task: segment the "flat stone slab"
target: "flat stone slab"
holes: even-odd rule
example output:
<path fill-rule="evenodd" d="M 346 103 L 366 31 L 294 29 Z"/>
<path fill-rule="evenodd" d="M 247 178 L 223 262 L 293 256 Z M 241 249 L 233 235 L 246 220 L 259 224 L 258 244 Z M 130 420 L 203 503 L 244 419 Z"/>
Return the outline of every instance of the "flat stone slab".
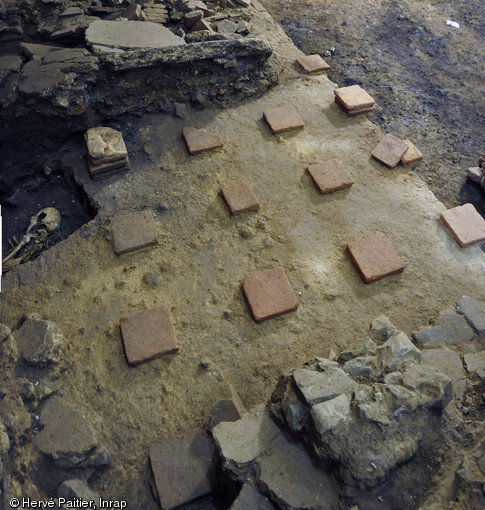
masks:
<path fill-rule="evenodd" d="M 260 322 L 295 310 L 297 306 L 290 284 L 282 268 L 276 267 L 246 276 L 242 284 L 242 290 L 256 322 Z"/>
<path fill-rule="evenodd" d="M 377 234 L 351 242 L 347 244 L 347 252 L 354 266 L 365 283 L 371 283 L 379 280 L 385 277 L 402 272 L 404 268 L 403 262 L 398 254 L 392 245 L 383 233 L 377 233 Z"/>
<path fill-rule="evenodd" d="M 121 320 L 121 331 L 127 360 L 130 365 L 137 365 L 159 357 L 177 352 L 179 349 L 176 338 L 172 317 L 169 309 L 163 306 L 139 312 Z"/>
<path fill-rule="evenodd" d="M 182 135 L 186 144 L 189 154 L 194 155 L 209 150 L 222 147 L 223 143 L 222 137 L 218 134 L 211 133 L 204 129 L 199 129 L 192 127 L 184 127 L 182 131 Z"/>
<path fill-rule="evenodd" d="M 151 210 L 145 210 L 121 215 L 116 215 L 112 218 L 111 223 L 114 249 L 115 253 L 119 255 L 132 252 L 137 250 L 155 245 L 158 241 L 158 234 Z"/>
<path fill-rule="evenodd" d="M 288 105 L 267 110 L 263 114 L 264 118 L 268 124 L 273 134 L 278 134 L 304 128 L 304 122 L 299 115 L 296 110 L 292 105 Z"/>
<path fill-rule="evenodd" d="M 321 193 L 324 194 L 333 192 L 350 187 L 354 184 L 352 177 L 339 160 L 335 159 L 322 162 L 307 167 L 307 170 L 315 184 Z"/>
<path fill-rule="evenodd" d="M 250 485 L 245 483 L 240 491 L 236 499 L 233 503 L 229 510 L 248 510 L 252 509 L 257 510 L 274 510 L 275 507 L 272 505 L 270 501 L 257 490 Z"/>
<path fill-rule="evenodd" d="M 39 421 L 43 428 L 33 439 L 34 444 L 44 454 L 49 456 L 60 466 L 66 468 L 72 468 L 80 466 L 96 448 L 97 444 L 96 434 L 89 421 L 82 412 L 60 397 L 52 397 L 45 403 L 41 411 Z"/>
<path fill-rule="evenodd" d="M 485 379 L 485 350 L 477 353 L 469 353 L 464 356 L 466 366 L 468 373 L 478 375 L 482 380 Z"/>
<path fill-rule="evenodd" d="M 218 449 L 225 465 L 235 473 L 239 472 L 246 473 L 254 459 L 266 451 L 274 440 L 281 432 L 272 420 L 264 404 L 260 404 L 243 415 L 240 420 L 233 422 L 222 422 L 213 428 L 212 433 Z"/>
<path fill-rule="evenodd" d="M 372 157 L 389 168 L 393 168 L 399 164 L 409 147 L 405 142 L 397 138 L 391 134 L 387 134 L 371 153 Z"/>
<path fill-rule="evenodd" d="M 88 46 L 97 45 L 128 50 L 137 49 L 166 48 L 165 47 L 179 46 L 186 44 L 184 40 L 170 31 L 169 29 L 160 24 L 156 23 L 137 21 L 120 21 L 96 20 L 87 28 L 85 36 L 86 42 Z"/>
<path fill-rule="evenodd" d="M 401 163 L 403 167 L 406 167 L 418 164 L 420 162 L 423 160 L 423 154 L 417 148 L 410 140 L 407 139 L 403 141 L 408 145 L 408 149 L 405 153 L 401 159 Z"/>
<path fill-rule="evenodd" d="M 249 212 L 259 210 L 260 206 L 258 200 L 249 184 L 244 182 L 243 182 L 230 186 L 223 187 L 220 192 L 230 212 L 233 216 Z"/>
<path fill-rule="evenodd" d="M 480 336 L 485 335 L 485 301 L 480 301 L 473 298 L 469 296 L 463 296 L 457 306 L 458 311 L 465 315 L 465 316 L 468 321 L 477 332 Z"/>
<path fill-rule="evenodd" d="M 441 219 L 447 228 L 461 247 L 466 247 L 485 240 L 485 221 L 472 204 L 466 204 L 447 210 L 441 214 Z"/>
<path fill-rule="evenodd" d="M 432 348 L 441 347 L 449 345 L 458 345 L 469 341 L 473 339 L 474 335 L 473 331 L 464 318 L 459 315 L 453 310 L 446 310 L 441 313 L 433 325 L 426 327 L 415 334 L 414 337 L 419 348 Z"/>
<path fill-rule="evenodd" d="M 214 449 L 210 438 L 206 432 L 199 429 L 195 429 L 170 439 L 165 440 L 150 447 L 149 452 L 150 462 L 154 476 L 161 506 L 165 510 L 170 510 L 195 499 L 211 493 L 216 484 L 214 463 L 213 458 Z"/>
<path fill-rule="evenodd" d="M 26 363 L 40 368 L 44 368 L 49 365 L 60 362 L 60 354 L 64 338 L 58 327 L 53 323 L 49 321 L 33 319 L 27 319 L 15 333 L 16 338 L 20 353 Z"/>
<path fill-rule="evenodd" d="M 330 66 L 320 55 L 316 54 L 299 57 L 296 61 L 301 67 L 304 70 L 308 73 L 315 73 L 322 72 L 328 70 Z"/>
<path fill-rule="evenodd" d="M 208 429 L 210 431 L 221 422 L 233 422 L 238 420 L 242 417 L 234 401 L 229 399 L 218 399 L 212 406 L 211 414 L 209 422 Z"/>
<path fill-rule="evenodd" d="M 339 509 L 336 482 L 327 472 L 316 468 L 311 458 L 301 444 L 288 440 L 282 435 L 276 438 L 269 451 L 258 460 L 260 471 L 259 482 L 264 488 L 264 492 L 269 494 L 272 500 L 277 502 L 277 508 L 294 509 L 335 510 Z"/>
<path fill-rule="evenodd" d="M 303 369 L 298 369 L 293 372 L 292 377 L 299 391 L 308 405 L 314 405 L 334 398 L 342 394 L 353 391 L 358 384 L 351 378 L 338 366 L 327 366 L 324 372 L 318 372 L 313 370 Z"/>

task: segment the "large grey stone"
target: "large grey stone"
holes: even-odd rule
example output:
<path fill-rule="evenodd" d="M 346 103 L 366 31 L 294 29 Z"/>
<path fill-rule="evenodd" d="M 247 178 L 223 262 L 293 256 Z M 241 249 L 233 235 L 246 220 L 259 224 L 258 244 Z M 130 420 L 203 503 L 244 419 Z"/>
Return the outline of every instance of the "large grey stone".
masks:
<path fill-rule="evenodd" d="M 364 356 L 371 356 L 375 354 L 377 350 L 377 345 L 372 339 L 368 339 L 366 342 L 360 345 L 355 348 L 346 350 L 341 352 L 338 358 L 338 362 L 342 364 L 354 358 Z"/>
<path fill-rule="evenodd" d="M 420 400 L 420 404 L 432 408 L 445 408 L 451 400 L 453 396 L 452 384 L 451 379 L 436 368 L 428 365 L 414 365 L 407 368 L 403 375 L 403 385 L 417 393 Z"/>
<path fill-rule="evenodd" d="M 451 379 L 453 388 L 453 396 L 460 401 L 462 401 L 466 387 L 466 376 L 460 356 L 458 352 L 445 349 L 426 349 L 421 352 L 422 356 L 421 365 L 429 365 L 437 368 Z"/>
<path fill-rule="evenodd" d="M 33 443 L 42 453 L 52 458 L 56 464 L 64 468 L 73 468 L 85 465 L 89 457 L 95 450 L 97 446 L 96 432 L 85 414 L 60 397 L 53 397 L 47 401 L 42 409 L 39 422 L 43 429 L 35 436 Z"/>
<path fill-rule="evenodd" d="M 359 356 L 348 361 L 344 364 L 343 368 L 351 377 L 359 379 L 364 378 L 375 378 L 379 375 L 380 371 L 377 370 L 376 358 L 373 356 Z"/>
<path fill-rule="evenodd" d="M 85 501 L 91 501 L 97 503 L 99 500 L 98 496 L 80 479 L 72 479 L 63 482 L 59 487 L 57 491 L 57 496 L 63 498 L 67 501 L 73 501 L 80 498 Z"/>
<path fill-rule="evenodd" d="M 20 71 L 23 64 L 23 62 L 19 55 L 5 55 L 0 57 L 0 85 L 5 81 L 7 77 L 16 72 Z"/>
<path fill-rule="evenodd" d="M 210 431 L 221 422 L 234 422 L 240 419 L 241 415 L 234 401 L 230 399 L 218 399 L 213 405 L 208 427 L 209 432 Z"/>
<path fill-rule="evenodd" d="M 421 353 L 403 331 L 395 331 L 392 335 L 383 345 L 378 348 L 377 353 L 377 361 L 384 370 L 391 372 L 400 371 L 410 364 L 418 362 L 421 360 Z"/>
<path fill-rule="evenodd" d="M 310 406 L 333 398 L 343 393 L 351 392 L 356 386 L 356 382 L 347 375 L 341 368 L 329 365 L 324 372 L 318 372 L 306 369 L 299 369 L 294 371 L 292 375 L 295 384 L 305 400 Z"/>
<path fill-rule="evenodd" d="M 213 437 L 217 448 L 223 460 L 224 465 L 229 469 L 238 480 L 244 480 L 245 475 L 248 473 L 255 458 L 267 450 L 275 438 L 281 433 L 270 417 L 268 412 L 262 403 L 243 415 L 241 419 L 235 422 L 223 422 L 214 427 L 212 431 Z"/>
<path fill-rule="evenodd" d="M 286 422 L 292 431 L 299 432 L 306 422 L 309 412 L 307 407 L 291 388 L 283 399 L 281 407 L 285 417 Z"/>
<path fill-rule="evenodd" d="M 480 301 L 473 298 L 469 296 L 463 296 L 458 304 L 458 310 L 465 315 L 466 318 L 476 331 L 480 335 L 485 335 L 485 301 Z"/>
<path fill-rule="evenodd" d="M 22 325 L 20 329 L 15 332 L 15 337 L 17 341 L 20 353 L 24 360 L 29 364 L 39 367 L 44 367 L 59 362 L 63 340 L 63 336 L 56 325 L 49 321 L 33 319 L 27 319 Z"/>
<path fill-rule="evenodd" d="M 468 373 L 478 375 L 483 381 L 485 378 L 485 351 L 482 351 L 478 353 L 469 353 L 464 356 L 466 366 Z"/>
<path fill-rule="evenodd" d="M 96 20 L 86 31 L 85 39 L 88 46 L 97 45 L 128 50 L 148 48 L 162 48 L 176 46 L 185 45 L 185 40 L 178 36 L 162 25 L 157 23 L 134 21 L 114 21 Z"/>
<path fill-rule="evenodd" d="M 332 399 L 313 406 L 311 410 L 311 413 L 316 430 L 320 434 L 324 434 L 329 431 L 334 429 L 342 423 L 351 420 L 351 396 L 346 393 Z"/>
<path fill-rule="evenodd" d="M 230 510 L 248 510 L 252 509 L 257 510 L 274 510 L 274 507 L 269 500 L 258 491 L 249 484 L 245 484 L 240 491 L 236 499 L 230 508 Z"/>
<path fill-rule="evenodd" d="M 260 469 L 259 482 L 263 491 L 268 494 L 271 500 L 277 503 L 278 508 L 290 510 L 304 509 L 325 510 L 333 510 L 338 508 L 337 490 L 335 480 L 325 471 L 317 469 L 305 449 L 299 443 L 291 442 L 281 435 L 275 441 L 266 454 L 260 457 L 257 461 Z"/>
<path fill-rule="evenodd" d="M 442 312 L 434 324 L 421 330 L 414 335 L 418 347 L 423 348 L 429 348 L 442 347 L 448 345 L 458 345 L 470 341 L 474 335 L 473 331 L 464 319 L 452 310 L 447 310 Z"/>

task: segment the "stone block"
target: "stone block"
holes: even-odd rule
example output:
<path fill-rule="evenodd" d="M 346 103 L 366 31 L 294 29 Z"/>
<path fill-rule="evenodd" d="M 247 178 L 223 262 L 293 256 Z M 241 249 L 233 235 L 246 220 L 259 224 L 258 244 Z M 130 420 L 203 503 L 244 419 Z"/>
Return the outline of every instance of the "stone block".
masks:
<path fill-rule="evenodd" d="M 182 135 L 186 144 L 189 154 L 194 155 L 209 150 L 222 147 L 223 145 L 223 141 L 221 136 L 217 134 L 211 133 L 204 129 L 199 129 L 192 127 L 184 127 L 182 131 Z"/>
<path fill-rule="evenodd" d="M 299 57 L 296 61 L 305 72 L 310 73 L 317 73 L 321 72 L 326 71 L 331 67 L 327 62 L 326 63 L 320 55 L 316 54 Z"/>
<path fill-rule="evenodd" d="M 347 422 L 351 420 L 351 396 L 347 394 L 342 394 L 330 400 L 314 405 L 311 410 L 312 419 L 316 429 L 319 434 L 323 434 L 334 429 L 342 423 Z"/>
<path fill-rule="evenodd" d="M 254 319 L 258 323 L 265 320 L 296 310 L 297 306 L 290 284 L 282 268 L 276 267 L 246 276 L 242 284 L 242 289 L 245 297 Z"/>
<path fill-rule="evenodd" d="M 447 210 L 441 214 L 441 219 L 447 228 L 461 247 L 467 247 L 471 245 L 485 240 L 485 221 L 472 204 L 467 204 Z"/>
<path fill-rule="evenodd" d="M 169 309 L 163 306 L 139 312 L 121 320 L 121 330 L 127 361 L 131 365 L 137 365 L 162 356 L 178 352 L 179 348 L 176 338 L 172 317 Z"/>
<path fill-rule="evenodd" d="M 464 357 L 466 366 L 468 373 L 476 375 L 480 377 L 480 379 L 485 380 L 485 350 L 477 353 L 467 353 Z"/>
<path fill-rule="evenodd" d="M 403 331 L 398 331 L 393 334 L 382 346 L 378 347 L 376 359 L 382 368 L 390 372 L 400 371 L 410 364 L 417 363 L 421 360 L 421 353 Z"/>
<path fill-rule="evenodd" d="M 263 115 L 273 134 L 278 134 L 304 128 L 304 122 L 299 115 L 296 110 L 292 105 L 288 105 L 271 109 L 265 111 Z"/>
<path fill-rule="evenodd" d="M 377 233 L 377 234 L 351 242 L 347 244 L 347 252 L 351 260 L 362 279 L 365 283 L 371 283 L 379 280 L 385 277 L 402 272 L 405 267 L 400 257 L 392 245 L 383 233 Z"/>
<path fill-rule="evenodd" d="M 403 141 L 395 137 L 391 134 L 387 134 L 371 153 L 372 157 L 389 168 L 393 168 L 398 165 L 398 164 L 409 149 L 409 146 Z"/>
<path fill-rule="evenodd" d="M 323 194 L 334 192 L 352 186 L 354 182 L 351 176 L 339 160 L 334 159 L 308 166 L 307 170 L 318 189 Z"/>
<path fill-rule="evenodd" d="M 450 378 L 435 367 L 427 365 L 412 365 L 403 372 L 403 386 L 417 393 L 421 405 L 428 408 L 437 408 L 442 409 L 446 407 L 453 397 L 452 382 Z"/>
<path fill-rule="evenodd" d="M 149 457 L 161 506 L 165 510 L 170 510 L 203 496 L 210 494 L 216 486 L 215 472 L 213 456 L 214 450 L 211 440 L 207 433 L 203 430 L 195 429 L 151 446 L 149 450 Z"/>
<path fill-rule="evenodd" d="M 158 233 L 153 218 L 153 214 L 151 210 L 145 210 L 121 215 L 117 215 L 112 218 L 111 225 L 114 249 L 115 253 L 119 255 L 139 250 L 157 244 L 158 240 Z"/>
<path fill-rule="evenodd" d="M 485 335 L 485 301 L 480 301 L 473 298 L 469 296 L 463 296 L 457 306 L 458 311 L 462 313 L 480 336 Z"/>
<path fill-rule="evenodd" d="M 226 186 L 221 189 L 221 194 L 230 212 L 233 216 L 253 211 L 259 210 L 260 205 L 251 187 L 248 183 L 242 182 L 231 186 Z"/>

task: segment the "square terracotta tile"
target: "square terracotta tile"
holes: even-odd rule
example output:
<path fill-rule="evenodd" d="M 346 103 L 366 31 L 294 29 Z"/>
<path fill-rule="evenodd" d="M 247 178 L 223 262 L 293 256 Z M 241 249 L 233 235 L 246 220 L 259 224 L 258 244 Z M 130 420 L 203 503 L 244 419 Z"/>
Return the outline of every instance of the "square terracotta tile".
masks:
<path fill-rule="evenodd" d="M 358 85 L 351 85 L 353 86 L 339 88 L 335 89 L 334 93 L 340 104 L 345 108 L 351 110 L 358 108 L 369 108 L 374 106 L 375 102 L 373 98 L 363 89 Z"/>
<path fill-rule="evenodd" d="M 211 493 L 216 485 L 216 480 L 213 456 L 214 450 L 211 439 L 205 431 L 200 429 L 195 429 L 153 445 L 149 449 L 150 462 L 154 476 L 161 507 L 165 510 L 169 510 Z"/>
<path fill-rule="evenodd" d="M 277 267 L 246 276 L 242 284 L 242 289 L 255 321 L 258 323 L 294 310 L 298 307 L 293 295 L 291 287 L 282 267 Z"/>
<path fill-rule="evenodd" d="M 373 158 L 390 168 L 397 166 L 401 159 L 409 148 L 405 142 L 395 137 L 391 134 L 387 134 L 374 149 L 371 154 Z"/>
<path fill-rule="evenodd" d="M 415 146 L 410 140 L 403 140 L 408 145 L 408 149 L 403 156 L 401 160 L 401 164 L 406 167 L 417 164 L 423 160 L 423 156 L 421 152 Z"/>
<path fill-rule="evenodd" d="M 182 134 L 188 150 L 189 154 L 194 155 L 209 150 L 222 147 L 223 143 L 222 137 L 218 134 L 212 133 L 204 129 L 199 129 L 192 127 L 183 127 Z"/>
<path fill-rule="evenodd" d="M 440 218 L 461 247 L 466 247 L 485 240 L 485 221 L 472 204 L 465 204 L 465 205 L 453 208 L 442 213 Z"/>
<path fill-rule="evenodd" d="M 157 244 L 158 240 L 158 236 L 156 227 L 151 210 L 145 210 L 121 215 L 116 215 L 112 218 L 111 223 L 114 250 L 118 255 L 131 252 Z"/>
<path fill-rule="evenodd" d="M 292 105 L 288 105 L 268 110 L 265 111 L 263 115 L 273 134 L 277 134 L 294 130 L 304 128 L 304 122 L 299 115 L 296 110 Z"/>
<path fill-rule="evenodd" d="M 344 110 L 346 114 L 352 117 L 353 116 L 359 115 L 371 112 L 374 110 L 374 105 L 370 106 L 356 107 L 350 109 L 346 107 L 344 103 L 336 96 L 335 97 L 335 102 Z"/>
<path fill-rule="evenodd" d="M 232 215 L 237 215 L 248 212 L 259 210 L 260 205 L 252 189 L 248 183 L 243 182 L 230 186 L 226 186 L 221 189 L 221 194 L 229 210 Z"/>
<path fill-rule="evenodd" d="M 321 56 L 317 54 L 311 54 L 313 55 L 304 56 L 297 59 L 297 63 L 308 73 L 316 73 L 328 70 L 331 66 L 326 62 L 325 62 Z"/>
<path fill-rule="evenodd" d="M 327 161 L 318 163 L 314 165 L 310 165 L 307 170 L 321 194 L 329 193 L 353 186 L 354 182 L 350 174 L 343 166 L 341 162 L 336 159 L 334 159 Z"/>
<path fill-rule="evenodd" d="M 170 311 L 167 307 L 161 306 L 152 309 L 139 312 L 125 318 L 121 319 L 121 330 L 127 362 L 131 365 L 138 365 L 142 363 L 147 362 L 159 357 L 177 352 L 180 349 L 177 343 L 173 321 Z"/>
<path fill-rule="evenodd" d="M 351 260 L 362 279 L 365 283 L 371 283 L 381 279 L 387 276 L 402 272 L 405 267 L 400 257 L 392 245 L 383 233 L 377 233 L 377 234 L 351 242 L 347 244 L 347 252 Z"/>

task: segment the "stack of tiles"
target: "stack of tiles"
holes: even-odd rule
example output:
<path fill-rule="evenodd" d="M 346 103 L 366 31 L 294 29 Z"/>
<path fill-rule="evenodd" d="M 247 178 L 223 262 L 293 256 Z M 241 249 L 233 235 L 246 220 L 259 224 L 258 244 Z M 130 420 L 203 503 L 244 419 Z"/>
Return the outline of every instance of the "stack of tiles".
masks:
<path fill-rule="evenodd" d="M 88 163 L 91 174 L 94 179 L 103 178 L 130 169 L 127 151 L 123 138 L 122 133 L 111 128 L 107 127 L 96 127 L 88 130 L 85 135 L 88 152 Z"/>
<path fill-rule="evenodd" d="M 358 85 L 354 85 L 348 87 L 338 88 L 334 90 L 335 98 L 335 102 L 350 116 L 354 116 L 367 113 L 374 110 L 375 102 L 373 98 L 363 89 Z"/>

